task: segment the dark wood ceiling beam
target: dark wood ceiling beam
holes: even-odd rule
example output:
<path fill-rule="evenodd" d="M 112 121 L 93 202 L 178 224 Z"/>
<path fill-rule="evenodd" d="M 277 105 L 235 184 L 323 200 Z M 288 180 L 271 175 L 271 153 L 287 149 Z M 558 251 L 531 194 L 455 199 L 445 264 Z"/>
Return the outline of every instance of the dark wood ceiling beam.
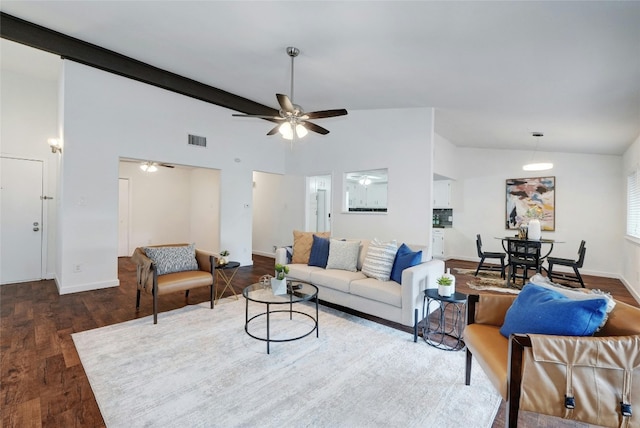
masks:
<path fill-rule="evenodd" d="M 165 89 L 174 92 L 243 113 L 267 115 L 278 115 L 278 110 L 222 90 L 148 64 L 118 53 L 10 15 L 0 12 L 0 37 L 35 48 L 49 52 L 70 60 Z"/>

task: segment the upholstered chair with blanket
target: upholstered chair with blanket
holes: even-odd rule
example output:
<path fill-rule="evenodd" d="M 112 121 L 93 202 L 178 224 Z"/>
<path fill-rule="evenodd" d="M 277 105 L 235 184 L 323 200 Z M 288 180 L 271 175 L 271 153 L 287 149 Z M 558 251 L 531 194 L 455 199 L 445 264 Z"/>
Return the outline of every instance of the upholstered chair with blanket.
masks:
<path fill-rule="evenodd" d="M 215 283 L 215 256 L 206 252 L 195 249 L 193 244 L 173 244 L 160 246 L 138 247 L 133 253 L 132 260 L 137 266 L 137 285 L 136 310 L 139 310 L 141 290 L 151 294 L 153 298 L 153 310 L 154 324 L 157 324 L 158 302 L 158 296 L 179 291 L 185 291 L 185 296 L 187 300 L 190 289 L 201 287 L 210 287 L 210 308 L 214 309 Z"/>
<path fill-rule="evenodd" d="M 559 297 L 556 290 L 542 291 L 527 284 L 519 296 L 486 294 L 469 296 L 468 323 L 464 331 L 464 341 L 467 347 L 466 384 L 470 384 L 472 359 L 476 360 L 506 402 L 506 427 L 516 427 L 519 409 L 601 426 L 616 427 L 640 427 L 640 308 L 617 301 L 605 295 L 606 303 L 598 301 L 598 293 L 582 293 L 575 298 L 563 290 L 563 297 Z"/>

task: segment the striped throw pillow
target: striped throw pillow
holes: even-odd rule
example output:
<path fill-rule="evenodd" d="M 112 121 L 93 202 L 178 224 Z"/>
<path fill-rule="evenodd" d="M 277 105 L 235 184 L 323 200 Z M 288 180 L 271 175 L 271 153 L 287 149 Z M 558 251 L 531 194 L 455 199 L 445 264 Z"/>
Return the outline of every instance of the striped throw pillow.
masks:
<path fill-rule="evenodd" d="M 382 242 L 374 238 L 370 243 L 363 263 L 362 272 L 366 276 L 383 281 L 389 281 L 391 272 L 397 251 L 397 243 L 395 240 L 387 242 Z"/>

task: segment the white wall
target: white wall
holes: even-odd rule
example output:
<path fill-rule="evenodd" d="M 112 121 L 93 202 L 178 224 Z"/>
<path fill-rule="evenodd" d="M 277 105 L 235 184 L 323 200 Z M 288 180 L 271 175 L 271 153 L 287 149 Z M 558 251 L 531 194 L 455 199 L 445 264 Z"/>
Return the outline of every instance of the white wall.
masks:
<path fill-rule="evenodd" d="M 132 254 L 134 249 L 140 246 L 176 243 L 195 243 L 198 249 L 215 252 L 219 252 L 219 171 L 201 168 L 167 168 L 160 166 L 156 172 L 151 173 L 140 171 L 139 163 L 119 162 L 119 178 L 128 178 L 130 203 L 129 228 L 130 234 L 128 254 Z"/>
<path fill-rule="evenodd" d="M 59 245 L 56 278 L 61 294 L 117 285 L 117 247 L 118 163 L 120 157 L 155 160 L 220 170 L 220 247 L 227 250 L 243 265 L 251 264 L 252 170 L 284 173 L 283 147 L 278 142 L 264 137 L 265 123 L 232 118 L 229 110 L 65 60 L 63 71 L 63 118 L 64 148 L 61 167 L 61 204 L 59 214 Z M 188 133 L 207 137 L 208 148 L 186 146 Z M 73 265 L 83 265 L 83 272 L 73 272 Z"/>
<path fill-rule="evenodd" d="M 255 171 L 253 175 L 253 213 L 252 234 L 253 252 L 260 255 L 271 256 L 274 254 L 273 247 L 278 246 L 288 245 L 288 241 L 284 240 L 283 237 L 288 232 L 289 226 L 285 223 L 288 216 L 285 213 L 286 208 L 285 203 L 288 198 L 284 189 L 285 176 L 278 174 L 271 174 Z"/>
<path fill-rule="evenodd" d="M 630 290 L 637 300 L 640 301 L 640 241 L 628 239 L 623 239 L 622 246 L 624 255 L 622 266 L 622 275 Z M 623 181 L 622 188 L 625 189 L 625 198 L 626 196 L 626 178 L 633 168 L 637 168 L 640 164 L 640 135 L 626 152 L 624 155 Z M 623 218 L 626 228 L 626 214 Z"/>
<path fill-rule="evenodd" d="M 556 257 L 576 258 L 579 244 L 583 238 L 587 244 L 587 251 L 583 273 L 619 278 L 622 271 L 623 250 L 622 246 L 624 227 L 621 220 L 625 217 L 623 209 L 622 168 L 622 157 L 563 153 L 543 153 L 544 157 L 552 160 L 554 164 L 553 170 L 540 173 L 525 173 L 521 168 L 528 155 L 523 151 L 458 148 L 456 156 L 458 167 L 458 177 L 454 187 L 454 227 L 447 235 L 446 247 L 448 257 L 477 261 L 475 235 L 481 233 L 485 250 L 500 250 L 500 241 L 492 238 L 516 233 L 505 229 L 505 180 L 509 178 L 556 176 L 556 220 L 554 232 L 543 232 L 543 236 L 564 242 L 555 245 L 553 252 Z"/>
<path fill-rule="evenodd" d="M 457 147 L 435 132 L 434 137 L 434 174 L 453 179 L 457 178 L 457 168 L 458 166 L 456 157 L 457 155 Z"/>
<path fill-rule="evenodd" d="M 57 211 L 58 195 L 56 184 L 60 155 L 52 153 L 46 141 L 58 136 L 58 81 L 48 80 L 3 69 L 1 74 L 0 91 L 0 154 L 3 156 L 42 161 L 44 166 L 43 194 L 54 199 L 43 201 L 43 271 L 44 278 L 53 278 L 55 269 L 56 215 Z"/>
<path fill-rule="evenodd" d="M 190 237 L 189 242 L 196 243 L 196 248 L 212 252 L 219 252 L 227 248 L 220 248 L 220 170 L 198 168 L 190 170 L 190 187 L 189 192 L 191 199 L 190 222 Z M 230 260 L 234 260 L 234 254 L 229 254 Z"/>
<path fill-rule="evenodd" d="M 396 239 L 400 242 L 407 242 L 426 245 L 431 242 L 431 199 L 433 143 L 433 109 L 418 109 L 352 111 L 346 116 L 321 122 L 332 132 L 323 137 L 310 134 L 302 141 L 287 152 L 287 175 L 298 176 L 303 185 L 295 200 L 304 201 L 304 176 L 323 175 L 331 170 L 332 182 L 332 237 Z M 388 168 L 388 213 L 343 213 L 343 175 L 347 171 Z"/>

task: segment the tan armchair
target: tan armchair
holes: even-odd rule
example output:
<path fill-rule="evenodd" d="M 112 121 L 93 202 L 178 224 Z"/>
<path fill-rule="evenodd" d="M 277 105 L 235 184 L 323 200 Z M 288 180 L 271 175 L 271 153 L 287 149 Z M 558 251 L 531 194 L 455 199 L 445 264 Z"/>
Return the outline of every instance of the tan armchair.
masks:
<path fill-rule="evenodd" d="M 467 347 L 466 364 L 466 385 L 470 384 L 472 357 L 477 361 L 506 402 L 506 417 L 505 426 L 516 427 L 519 409 L 609 427 L 640 427 L 640 308 L 617 301 L 603 328 L 592 337 L 558 336 L 534 334 L 526 335 L 512 334 L 508 340 L 498 332 L 504 322 L 506 311 L 517 296 L 507 295 L 470 295 L 468 302 L 467 325 L 464 332 L 464 341 Z"/>
<path fill-rule="evenodd" d="M 169 293 L 180 291 L 185 291 L 185 297 L 188 301 L 189 289 L 207 286 L 210 287 L 210 308 L 214 309 L 215 285 L 215 277 L 214 272 L 216 260 L 214 255 L 195 249 L 198 270 L 191 270 L 158 275 L 158 270 L 155 264 L 146 254 L 142 247 L 137 247 L 132 256 L 132 260 L 137 266 L 137 285 L 136 310 L 139 310 L 141 290 L 153 295 L 153 308 L 154 324 L 157 324 L 158 302 L 158 296 Z M 169 244 L 171 245 L 156 246 L 152 248 L 165 247 L 179 247 L 184 246 L 188 244 Z"/>

